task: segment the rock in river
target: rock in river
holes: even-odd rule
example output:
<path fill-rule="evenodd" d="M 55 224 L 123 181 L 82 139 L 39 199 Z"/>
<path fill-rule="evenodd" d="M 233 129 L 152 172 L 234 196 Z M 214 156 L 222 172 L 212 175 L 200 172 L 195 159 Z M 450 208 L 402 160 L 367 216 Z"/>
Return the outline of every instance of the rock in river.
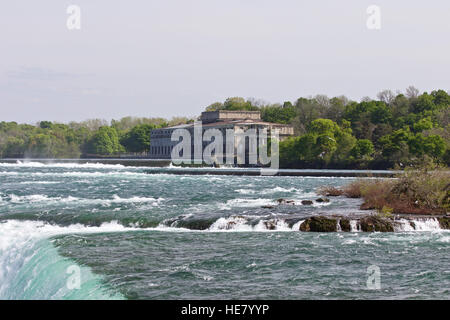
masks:
<path fill-rule="evenodd" d="M 343 218 L 339 220 L 339 224 L 341 228 L 341 230 L 345 232 L 349 232 L 351 231 L 351 227 L 350 220 L 348 219 Z"/>
<path fill-rule="evenodd" d="M 300 231 L 309 232 L 336 232 L 337 230 L 337 223 L 336 219 L 326 217 L 318 216 L 316 217 L 312 217 L 305 220 L 300 226 Z"/>
<path fill-rule="evenodd" d="M 383 218 L 376 216 L 366 216 L 368 217 L 361 218 L 360 221 L 361 230 L 365 232 L 394 232 L 394 223 L 391 219 Z"/>
<path fill-rule="evenodd" d="M 441 228 L 444 229 L 445 229 L 449 230 L 450 228 L 450 217 L 446 216 L 438 218 L 439 223 Z"/>

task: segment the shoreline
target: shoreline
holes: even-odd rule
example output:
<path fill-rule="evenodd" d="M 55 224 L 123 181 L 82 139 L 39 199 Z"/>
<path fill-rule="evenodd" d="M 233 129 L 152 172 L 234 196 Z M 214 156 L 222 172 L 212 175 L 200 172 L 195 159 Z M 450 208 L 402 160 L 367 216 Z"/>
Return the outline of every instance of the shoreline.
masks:
<path fill-rule="evenodd" d="M 168 169 L 164 168 L 159 168 L 157 169 L 146 170 L 146 174 L 161 174 L 184 175 L 212 175 L 235 176 L 287 176 L 310 177 L 368 177 L 391 178 L 395 176 L 397 172 L 391 171 L 347 170 L 319 169 L 280 169 L 275 172 L 275 174 L 268 174 L 260 168 L 234 168 L 228 169 L 214 168 L 172 168 Z"/>
<path fill-rule="evenodd" d="M 36 158 L 7 158 L 3 159 L 0 159 L 0 163 L 15 163 L 20 162 L 24 163 L 35 162 L 46 164 L 65 163 L 72 163 L 83 164 L 96 163 L 112 165 L 120 165 L 134 167 L 165 167 L 169 166 L 171 162 L 170 160 L 156 159 L 138 158 L 134 159 L 128 158 L 76 158 L 58 159 Z"/>
<path fill-rule="evenodd" d="M 71 163 L 84 164 L 97 163 L 109 165 L 121 165 L 131 167 L 145 167 L 149 168 L 145 173 L 150 174 L 194 175 L 220 175 L 243 176 L 271 176 L 270 174 L 263 172 L 262 168 L 217 168 L 201 167 L 197 168 L 189 167 L 170 167 L 172 161 L 163 159 L 141 159 L 111 158 L 62 159 L 37 159 L 31 158 L 27 159 L 21 158 L 8 158 L 6 159 L 0 159 L 0 163 L 35 162 L 46 164 L 65 163 Z M 335 169 L 279 169 L 272 176 L 286 176 L 313 177 L 368 177 L 393 178 L 399 171 L 383 170 L 357 170 Z"/>

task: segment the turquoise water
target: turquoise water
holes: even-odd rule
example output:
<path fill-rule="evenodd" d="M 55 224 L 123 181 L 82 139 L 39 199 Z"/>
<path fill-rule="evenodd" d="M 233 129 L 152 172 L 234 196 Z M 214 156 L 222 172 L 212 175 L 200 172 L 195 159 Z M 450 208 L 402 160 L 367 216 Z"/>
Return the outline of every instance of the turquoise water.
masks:
<path fill-rule="evenodd" d="M 358 210 L 360 199 L 332 198 L 330 203 L 301 206 L 301 200 L 315 200 L 318 196 L 314 191 L 321 185 L 344 185 L 352 178 L 186 176 L 145 173 L 145 168 L 132 168 L 113 165 L 99 165 L 18 163 L 14 164 L 0 164 L 0 298 L 5 299 L 338 299 L 395 298 L 406 299 L 448 299 L 450 295 L 449 244 L 450 234 L 432 223 L 423 225 L 422 231 L 400 231 L 395 233 L 304 233 L 298 231 L 299 224 L 310 215 L 336 214 L 354 217 L 366 212 Z M 367 268 L 377 266 L 380 271 L 380 289 L 369 289 Z M 79 269 L 80 288 L 68 287 L 73 266 Z M 277 205 L 278 198 L 294 200 L 295 204 Z"/>

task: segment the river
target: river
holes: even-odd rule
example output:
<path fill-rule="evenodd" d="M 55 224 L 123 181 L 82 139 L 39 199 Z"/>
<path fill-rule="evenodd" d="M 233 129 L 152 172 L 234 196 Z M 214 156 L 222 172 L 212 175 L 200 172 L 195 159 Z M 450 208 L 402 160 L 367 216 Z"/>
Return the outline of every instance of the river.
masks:
<path fill-rule="evenodd" d="M 404 228 L 392 233 L 369 233 L 359 232 L 311 233 L 298 231 L 300 223 L 308 216 L 334 214 L 356 217 L 367 212 L 359 210 L 360 200 L 334 197 L 328 202 L 304 206 L 300 201 L 317 199 L 316 188 L 325 185 L 341 186 L 355 179 L 350 177 L 230 176 L 150 174 L 145 168 L 124 167 L 120 165 L 61 163 L 0 163 L 0 299 L 450 299 L 450 234 L 435 223 L 423 223 L 414 231 Z M 294 204 L 276 205 L 279 198 L 293 200 Z"/>

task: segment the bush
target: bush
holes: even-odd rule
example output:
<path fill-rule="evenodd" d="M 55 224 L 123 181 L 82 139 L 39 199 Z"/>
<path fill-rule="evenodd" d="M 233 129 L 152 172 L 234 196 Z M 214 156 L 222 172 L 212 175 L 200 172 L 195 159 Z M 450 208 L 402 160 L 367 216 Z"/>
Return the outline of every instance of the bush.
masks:
<path fill-rule="evenodd" d="M 340 189 L 333 186 L 323 186 L 318 189 L 317 193 L 324 196 L 339 196 L 343 195 L 344 192 Z"/>
<path fill-rule="evenodd" d="M 419 169 L 407 169 L 395 179 L 359 180 L 353 182 L 343 188 L 343 194 L 348 197 L 355 198 L 362 197 L 364 201 L 360 209 L 376 209 L 385 214 L 395 213 L 416 214 L 443 214 L 450 210 L 450 173 L 447 169 L 438 168 L 434 166 L 425 166 Z"/>
<path fill-rule="evenodd" d="M 354 181 L 349 184 L 343 188 L 343 194 L 348 197 L 351 198 L 360 198 L 362 195 L 362 190 L 365 189 L 370 181 L 368 180 L 364 180 L 361 179 Z"/>

